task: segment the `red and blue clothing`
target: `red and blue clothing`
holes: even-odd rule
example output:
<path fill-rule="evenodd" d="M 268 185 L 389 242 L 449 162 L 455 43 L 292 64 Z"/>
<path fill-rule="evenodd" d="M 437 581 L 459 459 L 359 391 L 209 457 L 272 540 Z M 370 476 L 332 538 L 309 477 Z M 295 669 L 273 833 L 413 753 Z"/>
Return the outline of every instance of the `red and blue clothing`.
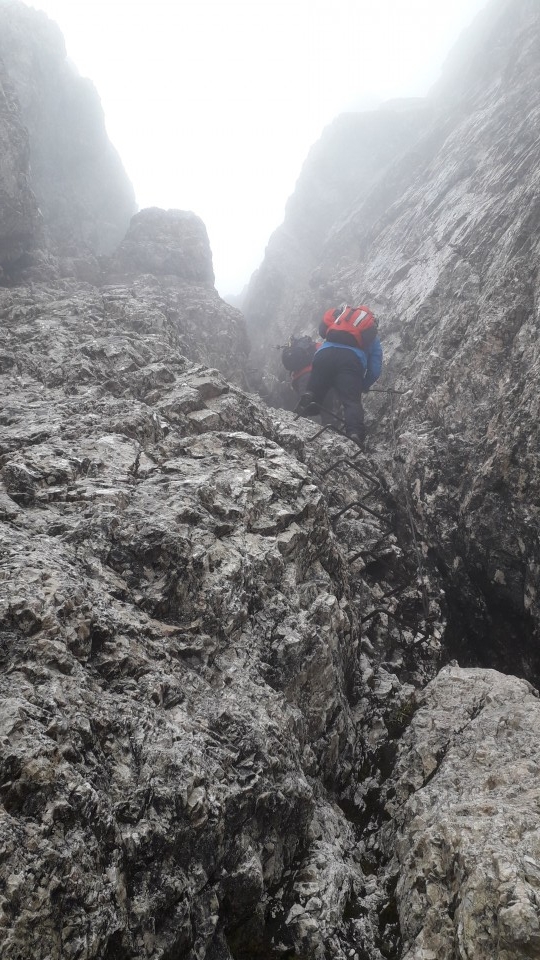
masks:
<path fill-rule="evenodd" d="M 377 334 L 367 349 L 361 349 L 352 333 L 333 328 L 329 329 L 328 324 L 322 321 L 319 330 L 320 335 L 327 338 L 314 356 L 311 375 L 307 387 L 315 403 L 320 404 L 329 389 L 334 388 L 343 407 L 346 433 L 358 437 L 362 443 L 365 437 L 364 416 L 361 400 L 361 392 L 367 392 L 380 376 L 382 369 L 383 355 L 381 342 Z"/>

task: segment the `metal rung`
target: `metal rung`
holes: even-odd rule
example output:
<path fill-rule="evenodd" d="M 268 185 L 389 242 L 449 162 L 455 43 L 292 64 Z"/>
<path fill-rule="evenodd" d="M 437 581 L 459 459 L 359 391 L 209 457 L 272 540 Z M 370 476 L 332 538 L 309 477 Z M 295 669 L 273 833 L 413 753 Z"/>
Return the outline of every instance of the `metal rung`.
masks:
<path fill-rule="evenodd" d="M 343 464 L 347 465 L 361 476 L 369 485 L 366 491 L 366 496 L 374 492 L 381 492 L 381 487 L 378 481 L 373 481 L 373 478 L 363 471 L 354 461 L 347 458 L 342 458 L 320 474 L 321 479 L 328 475 L 332 470 L 336 469 L 339 465 Z"/>
<path fill-rule="evenodd" d="M 394 532 L 392 528 L 389 528 L 373 545 L 371 548 L 366 548 L 346 557 L 348 563 L 354 563 L 357 559 L 371 556 L 375 562 L 376 561 L 383 559 L 374 552 L 383 545 L 389 535 Z"/>
<path fill-rule="evenodd" d="M 344 438 L 346 436 L 342 431 L 330 424 L 326 424 L 314 435 L 306 440 L 305 442 L 310 443 L 312 442 L 322 435 L 325 431 L 330 429 L 337 433 Z"/>
<path fill-rule="evenodd" d="M 322 478 L 342 464 L 346 464 L 352 468 L 357 470 L 357 467 L 352 459 L 344 457 L 339 459 L 333 464 L 329 467 L 320 473 L 320 477 Z"/>
<path fill-rule="evenodd" d="M 338 519 L 349 510 L 355 508 L 359 508 L 364 510 L 382 522 L 388 521 L 388 518 L 383 516 L 365 505 L 360 499 L 349 504 L 341 510 L 331 516 L 332 522 Z"/>

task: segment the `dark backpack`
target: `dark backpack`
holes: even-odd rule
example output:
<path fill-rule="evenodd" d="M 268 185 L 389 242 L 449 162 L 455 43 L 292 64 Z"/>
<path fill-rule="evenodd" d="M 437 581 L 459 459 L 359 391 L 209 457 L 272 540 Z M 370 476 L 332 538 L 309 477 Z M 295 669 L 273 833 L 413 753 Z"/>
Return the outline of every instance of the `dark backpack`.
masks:
<path fill-rule="evenodd" d="M 282 350 L 282 361 L 285 368 L 291 372 L 297 372 L 311 365 L 316 349 L 316 345 L 313 339 L 307 335 L 297 337 L 291 336 L 289 342 Z"/>

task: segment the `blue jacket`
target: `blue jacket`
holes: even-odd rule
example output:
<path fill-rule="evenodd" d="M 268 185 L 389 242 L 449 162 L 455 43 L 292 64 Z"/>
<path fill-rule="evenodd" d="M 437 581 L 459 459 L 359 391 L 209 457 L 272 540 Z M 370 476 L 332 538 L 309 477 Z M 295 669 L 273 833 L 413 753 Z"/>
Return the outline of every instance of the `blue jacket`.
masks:
<path fill-rule="evenodd" d="M 350 346 L 333 342 L 325 341 L 318 350 L 331 349 L 342 349 L 351 350 L 361 361 L 364 371 L 364 379 L 363 390 L 367 392 L 380 376 L 382 371 L 383 354 L 382 347 L 379 337 L 376 337 L 370 348 L 366 351 Z"/>

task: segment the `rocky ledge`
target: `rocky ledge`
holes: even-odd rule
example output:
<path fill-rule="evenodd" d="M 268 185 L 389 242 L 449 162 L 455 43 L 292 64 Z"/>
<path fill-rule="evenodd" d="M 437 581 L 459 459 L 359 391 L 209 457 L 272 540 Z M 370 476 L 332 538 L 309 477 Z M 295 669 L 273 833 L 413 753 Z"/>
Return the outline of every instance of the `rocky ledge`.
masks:
<path fill-rule="evenodd" d="M 510 750 L 530 776 L 538 759 L 533 734 L 537 703 L 524 683 L 452 668 L 431 683 L 445 655 L 445 599 L 436 572 L 418 564 L 418 554 L 399 488 L 389 474 L 338 435 L 292 415 L 273 413 L 215 371 L 183 356 L 176 327 L 142 293 L 112 286 L 99 290 L 67 282 L 0 292 L 3 434 L 0 446 L 0 533 L 3 561 L 0 740 L 2 952 L 3 958 L 164 958 L 322 957 L 425 958 L 458 935 L 467 950 L 477 949 L 480 928 L 494 938 L 494 910 L 504 917 L 504 936 L 529 945 L 535 942 L 532 911 L 536 849 L 504 838 L 502 804 L 508 806 L 511 789 L 499 772 Z M 526 799 L 515 796 L 516 838 L 538 831 L 533 782 Z M 521 894 L 517 910 L 502 878 L 483 892 L 495 858 L 505 856 Z M 463 862 L 463 871 L 438 875 L 439 907 L 432 897 L 432 859 L 445 841 L 447 862 Z M 459 786 L 455 771 L 465 755 L 477 757 Z M 464 845 L 455 822 L 477 836 L 474 848 Z M 464 800 L 482 785 L 486 800 Z M 439 811 L 452 818 L 444 834 Z M 476 856 L 476 880 L 467 881 Z"/>

